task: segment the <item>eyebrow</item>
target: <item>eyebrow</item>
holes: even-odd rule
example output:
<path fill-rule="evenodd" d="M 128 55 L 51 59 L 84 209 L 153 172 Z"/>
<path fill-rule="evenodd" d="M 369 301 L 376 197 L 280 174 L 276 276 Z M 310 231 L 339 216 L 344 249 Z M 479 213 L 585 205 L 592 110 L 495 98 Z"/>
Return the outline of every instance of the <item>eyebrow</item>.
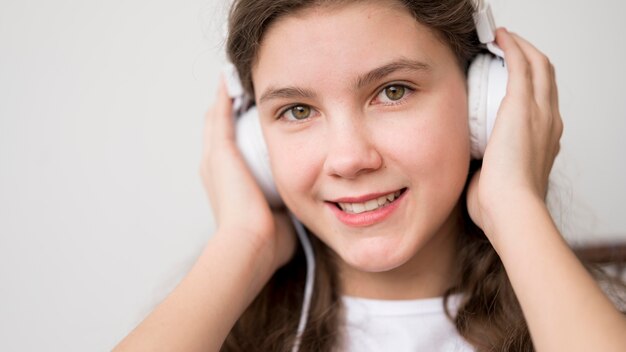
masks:
<path fill-rule="evenodd" d="M 397 71 L 425 71 L 427 72 L 431 70 L 431 66 L 425 63 L 420 61 L 402 58 L 375 69 L 361 76 L 354 82 L 353 87 L 354 90 L 360 89 L 389 75 Z"/>
<path fill-rule="evenodd" d="M 428 72 L 433 68 L 428 64 L 420 61 L 401 58 L 374 69 L 358 77 L 352 84 L 354 90 L 357 90 L 381 79 L 397 71 L 421 71 Z M 303 98 L 312 99 L 316 98 L 316 94 L 312 90 L 291 86 L 280 88 L 270 87 L 260 96 L 259 103 L 274 99 L 281 98 L 289 99 L 292 98 Z"/>
<path fill-rule="evenodd" d="M 292 98 L 307 98 L 312 99 L 316 97 L 316 94 L 310 90 L 297 87 L 290 86 L 282 88 L 279 89 L 270 87 L 264 92 L 259 101 L 261 103 L 270 100 L 279 98 L 283 98 L 287 99 Z"/>

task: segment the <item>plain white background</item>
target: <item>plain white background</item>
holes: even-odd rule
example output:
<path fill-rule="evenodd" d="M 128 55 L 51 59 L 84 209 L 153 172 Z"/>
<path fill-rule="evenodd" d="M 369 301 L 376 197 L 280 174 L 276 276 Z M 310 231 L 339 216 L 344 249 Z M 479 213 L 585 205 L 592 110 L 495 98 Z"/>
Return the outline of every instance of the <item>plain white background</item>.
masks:
<path fill-rule="evenodd" d="M 106 1 L 84 0 L 0 0 L 0 351 L 108 351 L 170 291 L 193 262 L 214 229 L 210 212 L 198 174 L 204 111 L 212 101 L 223 59 L 221 30 L 227 7 L 226 1 L 192 0 L 114 0 Z M 626 196 L 626 172 L 625 161 L 626 101 L 623 97 L 626 78 L 626 43 L 621 36 L 626 32 L 625 3 L 618 0 L 584 1 L 558 0 L 493 0 L 497 23 L 521 34 L 550 56 L 557 69 L 565 131 L 554 177 L 556 187 L 550 196 L 557 222 L 571 243 L 626 241 L 626 215 L 622 204 Z"/>

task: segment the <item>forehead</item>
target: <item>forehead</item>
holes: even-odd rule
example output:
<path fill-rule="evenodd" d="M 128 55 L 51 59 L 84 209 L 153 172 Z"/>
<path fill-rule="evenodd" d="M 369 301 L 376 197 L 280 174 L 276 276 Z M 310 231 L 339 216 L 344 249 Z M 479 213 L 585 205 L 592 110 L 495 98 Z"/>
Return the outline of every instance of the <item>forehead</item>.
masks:
<path fill-rule="evenodd" d="M 325 80 L 342 80 L 347 82 L 361 73 L 401 57 L 423 62 L 435 68 L 455 63 L 453 53 L 432 30 L 416 21 L 410 11 L 394 1 L 375 2 L 366 1 L 340 6 L 310 8 L 282 17 L 270 26 L 264 36 L 252 71 L 255 91 L 258 96 L 267 86 L 293 85 L 300 82 L 311 83 L 320 83 Z"/>

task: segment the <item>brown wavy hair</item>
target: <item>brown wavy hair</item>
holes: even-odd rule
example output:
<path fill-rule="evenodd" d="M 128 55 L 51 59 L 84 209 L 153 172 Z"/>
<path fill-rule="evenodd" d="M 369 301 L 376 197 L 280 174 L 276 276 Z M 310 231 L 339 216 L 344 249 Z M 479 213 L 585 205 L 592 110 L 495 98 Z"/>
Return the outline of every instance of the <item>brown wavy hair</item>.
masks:
<path fill-rule="evenodd" d="M 533 347 L 523 314 L 499 257 L 482 231 L 470 220 L 465 204 L 465 191 L 458 202 L 463 214 L 462 225 L 464 233 L 458 237 L 456 258 L 459 271 L 452 287 L 444 293 L 444 305 L 458 332 L 479 351 L 533 351 Z M 291 261 L 276 272 L 261 292 L 236 323 L 222 347 L 222 351 L 290 351 L 294 341 L 303 299 L 305 268 L 303 253 L 300 249 Z M 245 90 L 251 96 L 255 96 L 251 73 L 265 32 L 278 18 L 317 6 L 339 6 L 360 0 L 234 0 L 229 19 L 229 36 L 227 42 L 227 54 L 239 73 Z M 308 323 L 301 342 L 301 351 L 330 351 L 340 349 L 342 312 L 335 258 L 328 247 L 314 236 L 310 236 L 313 241 L 317 263 L 315 286 Z M 472 15 L 477 5 L 471 0 L 387 0 L 403 5 L 418 22 L 431 28 L 441 41 L 452 49 L 461 68 L 466 72 L 471 60 L 481 51 Z M 462 293 L 463 299 L 455 316 L 447 308 L 448 297 L 454 293 Z M 468 181 L 480 165 L 480 161 L 472 161 Z"/>

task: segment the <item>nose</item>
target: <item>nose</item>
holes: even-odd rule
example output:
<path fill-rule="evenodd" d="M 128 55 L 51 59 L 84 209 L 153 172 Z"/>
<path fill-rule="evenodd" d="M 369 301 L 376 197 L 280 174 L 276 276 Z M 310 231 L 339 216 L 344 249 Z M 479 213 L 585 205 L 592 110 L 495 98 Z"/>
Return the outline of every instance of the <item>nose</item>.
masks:
<path fill-rule="evenodd" d="M 362 116 L 358 117 L 337 118 L 335 123 L 329 124 L 327 131 L 327 156 L 324 163 L 324 169 L 327 175 L 336 176 L 349 179 L 353 179 L 362 174 L 374 171 L 380 169 L 383 164 L 383 159 L 376 146 L 371 134 L 372 131 L 368 128 Z"/>

